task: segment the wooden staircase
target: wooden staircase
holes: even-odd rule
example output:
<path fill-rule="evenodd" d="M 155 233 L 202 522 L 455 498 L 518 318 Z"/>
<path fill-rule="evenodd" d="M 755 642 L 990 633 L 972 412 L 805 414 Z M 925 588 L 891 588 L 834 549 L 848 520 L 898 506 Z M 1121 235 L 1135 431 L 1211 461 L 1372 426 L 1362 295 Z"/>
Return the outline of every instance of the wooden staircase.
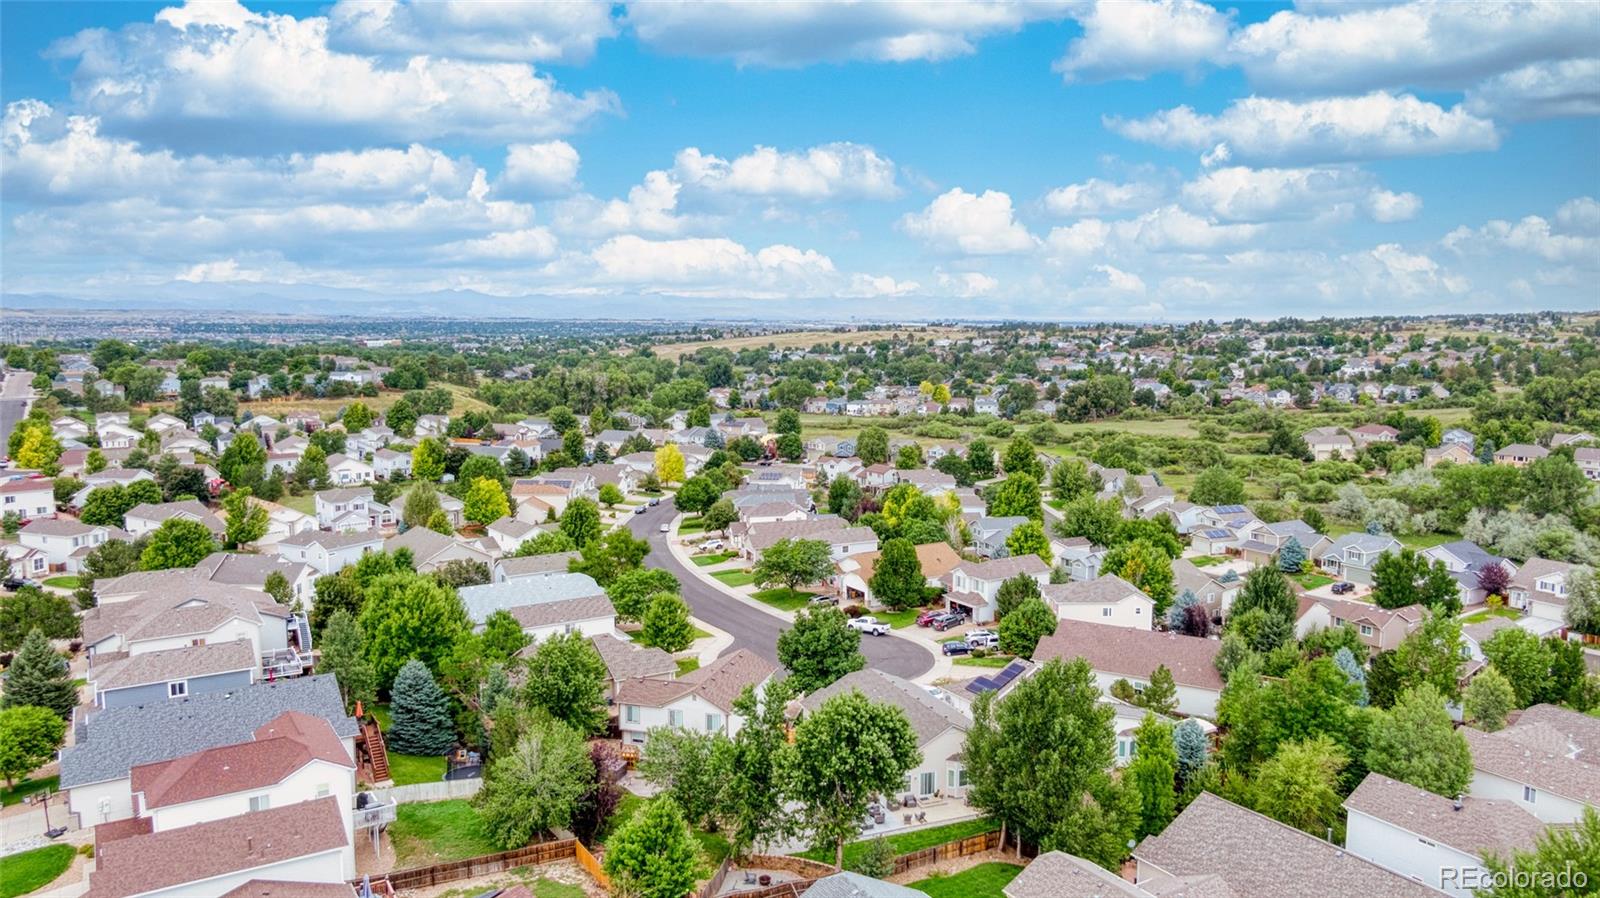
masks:
<path fill-rule="evenodd" d="M 376 720 L 369 716 L 363 718 L 361 723 L 363 739 L 372 770 L 373 782 L 380 783 L 389 780 L 390 774 L 385 741 L 380 728 Z"/>

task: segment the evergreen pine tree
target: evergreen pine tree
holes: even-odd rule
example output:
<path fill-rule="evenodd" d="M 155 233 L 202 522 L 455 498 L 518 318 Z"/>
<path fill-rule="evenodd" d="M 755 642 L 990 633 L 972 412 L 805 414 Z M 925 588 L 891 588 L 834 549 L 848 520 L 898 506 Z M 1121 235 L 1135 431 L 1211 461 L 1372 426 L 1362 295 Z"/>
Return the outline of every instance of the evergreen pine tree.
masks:
<path fill-rule="evenodd" d="M 386 738 L 388 749 L 399 754 L 434 756 L 443 755 L 452 749 L 456 741 L 448 701 L 425 664 L 413 658 L 404 665 L 395 680 L 392 692 L 392 724 Z"/>
<path fill-rule="evenodd" d="M 1295 537 L 1291 536 L 1279 551 L 1278 562 L 1279 569 L 1287 573 L 1298 573 L 1303 569 L 1307 556 L 1305 549 Z"/>
<path fill-rule="evenodd" d="M 1193 717 L 1178 723 L 1173 732 L 1173 741 L 1178 760 L 1180 779 L 1186 783 L 1206 764 L 1209 754 L 1209 742 L 1200 724 Z"/>
<path fill-rule="evenodd" d="M 24 639 L 5 677 L 5 690 L 0 699 L 0 707 L 33 706 L 47 708 L 65 720 L 69 720 L 78 699 L 77 689 L 72 682 L 66 661 L 51 646 L 49 641 L 39 629 L 35 628 Z"/>
<path fill-rule="evenodd" d="M 1164 665 L 1159 665 L 1151 675 L 1150 683 L 1139 697 L 1139 705 L 1159 715 L 1171 715 L 1176 709 L 1178 705 L 1175 680 L 1170 670 Z"/>

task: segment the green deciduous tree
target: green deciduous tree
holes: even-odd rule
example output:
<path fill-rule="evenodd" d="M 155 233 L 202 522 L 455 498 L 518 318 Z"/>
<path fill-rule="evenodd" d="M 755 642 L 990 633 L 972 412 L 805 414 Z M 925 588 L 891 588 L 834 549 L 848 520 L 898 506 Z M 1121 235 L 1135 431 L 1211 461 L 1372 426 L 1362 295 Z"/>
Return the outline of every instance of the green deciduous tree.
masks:
<path fill-rule="evenodd" d="M 385 738 L 390 750 L 402 754 L 429 756 L 440 756 L 450 751 L 457 741 L 451 717 L 448 698 L 438 686 L 426 665 L 415 659 L 402 666 L 391 689 L 391 726 Z"/>
<path fill-rule="evenodd" d="M 704 513 L 702 517 L 703 524 L 706 530 L 719 532 L 725 535 L 728 527 L 739 520 L 738 510 L 730 499 L 719 499 L 710 506 Z"/>
<path fill-rule="evenodd" d="M 731 743 L 723 733 L 676 727 L 658 727 L 650 730 L 648 749 L 643 755 L 637 768 L 641 777 L 672 798 L 682 810 L 686 819 L 696 828 L 713 823 L 720 791 L 730 773 Z"/>
<path fill-rule="evenodd" d="M 785 538 L 778 541 L 763 551 L 753 570 L 756 582 L 764 586 L 781 584 L 793 591 L 804 585 L 817 582 L 830 576 L 835 569 L 828 544 L 819 540 Z"/>
<path fill-rule="evenodd" d="M 497 481 L 486 477 L 479 477 L 471 481 L 463 498 L 463 517 L 478 524 L 487 525 L 508 515 L 510 508 L 504 489 Z"/>
<path fill-rule="evenodd" d="M 665 570 L 649 568 L 638 568 L 621 574 L 606 587 L 607 595 L 611 601 L 619 619 L 630 621 L 641 621 L 650 604 L 650 599 L 661 593 L 679 593 L 680 586 L 675 576 Z"/>
<path fill-rule="evenodd" d="M 1453 701 L 1459 698 L 1459 681 L 1463 660 L 1461 650 L 1461 621 L 1447 613 L 1429 611 L 1418 628 L 1408 635 L 1396 649 L 1394 660 L 1398 690 L 1402 691 L 1425 683 L 1430 684 L 1442 695 Z"/>
<path fill-rule="evenodd" d="M 1001 651 L 1024 658 L 1030 658 L 1041 639 L 1054 633 L 1059 621 L 1057 615 L 1042 599 L 1030 597 L 1022 600 L 1014 609 L 1001 620 L 998 628 L 999 644 Z"/>
<path fill-rule="evenodd" d="M 184 518 L 168 518 L 150 535 L 140 556 L 140 568 L 147 571 L 191 567 L 219 549 L 209 530 L 198 521 Z"/>
<path fill-rule="evenodd" d="M 922 604 L 927 590 L 927 584 L 915 547 L 909 539 L 894 538 L 884 542 L 869 583 L 873 596 L 887 607 L 894 609 L 912 608 Z"/>
<path fill-rule="evenodd" d="M 1340 775 L 1350 760 L 1343 748 L 1325 735 L 1282 745 L 1274 756 L 1259 767 L 1251 785 L 1252 804 L 1257 811 L 1303 831 L 1322 837 L 1338 823 L 1341 802 Z"/>
<path fill-rule="evenodd" d="M 231 548 L 254 542 L 266 535 L 270 521 L 266 508 L 249 501 L 251 494 L 248 489 L 237 489 L 223 499 L 223 509 L 226 514 L 225 544 Z"/>
<path fill-rule="evenodd" d="M 1048 565 L 1053 563 L 1053 556 L 1047 535 L 1042 524 L 1038 521 L 1030 520 L 1015 527 L 1007 537 L 1005 543 L 1007 553 L 1013 557 L 1028 555 L 1036 555 Z"/>
<path fill-rule="evenodd" d="M 1027 437 L 1019 436 L 1010 441 L 1005 448 L 1002 460 L 1003 469 L 1007 475 L 1026 474 L 1037 483 L 1043 479 L 1045 474 L 1043 463 L 1040 461 L 1036 447 Z"/>
<path fill-rule="evenodd" d="M 332 614 L 317 643 L 319 656 L 315 672 L 333 674 L 339 687 L 347 713 L 354 713 L 356 702 L 371 703 L 376 699 L 376 675 L 365 654 L 365 637 L 358 622 L 349 611 L 341 608 Z"/>
<path fill-rule="evenodd" d="M 64 738 L 65 732 L 65 721 L 49 708 L 25 705 L 16 705 L 0 710 L 0 777 L 4 777 L 8 789 L 17 781 L 53 759 Z"/>
<path fill-rule="evenodd" d="M 607 841 L 604 868 L 617 894 L 647 898 L 681 898 L 691 892 L 698 880 L 701 867 L 696 843 L 680 808 L 668 797 L 653 799 Z"/>
<path fill-rule="evenodd" d="M 419 480 L 411 488 L 407 494 L 402 513 L 402 519 L 408 527 L 427 527 L 433 515 L 442 511 L 437 491 L 431 482 Z"/>
<path fill-rule="evenodd" d="M 687 514 L 704 514 L 719 498 L 723 490 L 707 476 L 703 474 L 692 477 L 685 481 L 674 496 L 674 507 Z"/>
<path fill-rule="evenodd" d="M 1402 693 L 1392 708 L 1378 713 L 1372 725 L 1366 761 L 1371 770 L 1447 797 L 1463 794 L 1472 776 L 1472 757 L 1465 739 L 1455 729 L 1445 705 L 1445 697 L 1431 685 L 1425 683 Z"/>
<path fill-rule="evenodd" d="M 1153 713 L 1148 713 L 1135 731 L 1135 755 L 1124 774 L 1127 782 L 1140 795 L 1140 821 L 1137 836 L 1141 838 L 1162 832 L 1176 813 L 1178 758 L 1171 725 L 1158 719 Z"/>
<path fill-rule="evenodd" d="M 1175 680 L 1170 670 L 1164 663 L 1157 666 L 1150 676 L 1149 684 L 1138 698 L 1138 705 L 1160 715 L 1169 716 L 1177 710 L 1178 698 Z"/>
<path fill-rule="evenodd" d="M 256 487 L 264 473 L 267 453 L 254 433 L 247 431 L 236 435 L 217 460 L 217 470 L 228 483 L 235 488 Z"/>
<path fill-rule="evenodd" d="M 569 502 L 560 517 L 560 531 L 569 537 L 575 546 L 580 550 L 601 536 L 603 530 L 598 508 L 589 499 L 575 498 Z"/>
<path fill-rule="evenodd" d="M 34 629 L 25 637 L 4 676 L 4 692 L 0 694 L 0 708 L 31 706 L 45 708 L 64 720 L 69 719 L 78 699 L 77 689 L 73 684 L 67 663 L 51 646 L 46 636 L 39 629 Z"/>
<path fill-rule="evenodd" d="M 1036 579 L 1028 574 L 1019 574 L 1003 581 L 996 593 L 997 618 L 1002 621 L 1023 602 L 1029 598 L 1042 599 L 1042 592 Z"/>
<path fill-rule="evenodd" d="M 466 613 L 455 591 L 431 578 L 408 572 L 381 575 L 363 587 L 364 599 L 358 619 L 367 638 L 367 656 L 377 676 L 379 690 L 385 690 L 392 685 L 402 665 L 411 659 L 421 661 L 431 671 L 438 671 L 458 639 L 470 629 Z"/>
<path fill-rule="evenodd" d="M 413 479 L 427 481 L 438 481 L 445 472 L 446 449 L 442 442 L 435 438 L 429 437 L 419 441 L 413 449 L 411 471 Z"/>
<path fill-rule="evenodd" d="M 1298 602 L 1288 579 L 1278 570 L 1269 566 L 1257 566 L 1246 575 L 1243 587 L 1233 603 L 1229 614 L 1237 615 L 1255 608 L 1260 608 L 1275 616 L 1286 618 L 1293 621 L 1297 614 Z"/>
<path fill-rule="evenodd" d="M 70 639 L 79 635 L 81 622 L 74 611 L 72 602 L 65 597 L 33 586 L 23 586 L 14 593 L 0 597 L 0 651 L 10 652 L 16 650 L 33 630 L 39 630 L 48 639 Z"/>
<path fill-rule="evenodd" d="M 1551 827 L 1537 837 L 1533 851 L 1514 849 L 1508 857 L 1490 853 L 1486 858 L 1487 880 L 1492 884 L 1476 891 L 1477 898 L 1572 898 L 1589 893 L 1600 880 L 1600 811 L 1586 806 L 1576 825 L 1571 827 Z"/>
<path fill-rule="evenodd" d="M 865 427 L 858 434 L 856 444 L 856 454 L 864 465 L 870 465 L 887 463 L 889 459 L 889 446 L 888 433 L 882 428 L 874 425 Z"/>
<path fill-rule="evenodd" d="M 495 754 L 485 773 L 483 787 L 473 801 L 480 812 L 489 837 L 497 847 L 508 850 L 528 844 L 536 835 L 570 827 L 580 802 L 594 786 L 594 769 L 588 745 L 581 734 L 548 716 L 538 715 L 524 729 L 509 752 Z"/>
<path fill-rule="evenodd" d="M 1094 488 L 1088 474 L 1087 467 L 1080 459 L 1060 460 L 1051 471 L 1050 476 L 1051 489 L 1055 498 L 1064 502 L 1070 502 L 1093 492 Z"/>
<path fill-rule="evenodd" d="M 783 800 L 783 770 L 781 765 L 788 740 L 787 704 L 793 693 L 787 680 L 769 682 L 760 696 L 748 685 L 734 703 L 733 711 L 746 722 L 733 739 L 729 751 L 728 773 L 719 798 L 718 816 L 723 821 L 733 857 L 742 858 L 787 830 L 787 820 Z"/>
<path fill-rule="evenodd" d="M 1085 494 L 1067 503 L 1063 510 L 1063 518 L 1056 526 L 1057 534 L 1066 537 L 1084 537 L 1097 546 L 1110 546 L 1118 541 L 1117 536 L 1123 523 L 1120 501 L 1116 499 L 1096 500 L 1092 494 Z"/>
<path fill-rule="evenodd" d="M 608 674 L 603 660 L 588 638 L 576 632 L 551 636 L 542 641 L 527 662 L 527 680 L 522 696 L 529 707 L 540 709 L 585 736 L 604 730 L 608 718 L 606 710 Z"/>
<path fill-rule="evenodd" d="M 861 633 L 848 627 L 848 619 L 840 610 L 829 608 L 811 608 L 798 611 L 791 627 L 780 633 L 777 643 L 778 661 L 790 671 L 789 682 L 798 693 L 810 693 L 829 685 L 841 677 L 865 666 L 865 659 L 860 650 Z"/>
<path fill-rule="evenodd" d="M 685 461 L 681 450 L 674 444 L 669 443 L 656 449 L 654 461 L 654 472 L 657 478 L 664 484 L 681 483 L 685 477 Z"/>
<path fill-rule="evenodd" d="M 1037 480 L 1027 473 L 1012 474 L 989 490 L 987 509 L 989 515 L 998 517 L 1011 516 L 1024 516 L 1037 520 L 1042 518 L 1042 498 Z"/>
<path fill-rule="evenodd" d="M 1175 581 L 1170 558 L 1163 550 L 1142 539 L 1118 545 L 1108 551 L 1101 567 L 1102 574 L 1116 574 L 1153 599 L 1155 616 L 1164 615 L 1175 594 Z"/>
<path fill-rule="evenodd" d="M 844 843 L 856 837 L 871 795 L 892 793 L 902 787 L 905 774 L 921 760 L 917 738 L 904 712 L 896 706 L 872 702 L 858 691 L 834 696 L 803 717 L 796 727 L 787 760 L 789 798 L 798 804 L 798 814 L 817 845 L 832 845 L 835 850 L 835 866 L 842 866 Z"/>
<path fill-rule="evenodd" d="M 1487 732 L 1494 732 L 1504 727 L 1507 715 L 1516 708 L 1516 694 L 1510 682 L 1491 665 L 1479 672 L 1470 682 L 1463 695 L 1463 711 L 1467 722 Z"/>
<path fill-rule="evenodd" d="M 1245 503 L 1246 495 L 1243 480 L 1221 464 L 1206 468 L 1197 475 L 1188 500 L 1197 505 L 1213 506 L 1220 505 L 1236 505 Z"/>
<path fill-rule="evenodd" d="M 1581 506 L 1592 490 L 1591 484 L 1570 456 L 1563 453 L 1554 453 L 1529 464 L 1522 472 L 1523 510 L 1535 515 L 1570 514 Z"/>
<path fill-rule="evenodd" d="M 642 643 L 672 653 L 683 651 L 695 640 L 695 629 L 690 620 L 690 609 L 681 597 L 671 592 L 662 592 L 650 598 L 643 617 L 640 635 Z"/>
<path fill-rule="evenodd" d="M 1538 701 L 1540 696 L 1550 687 L 1550 657 L 1539 638 L 1521 628 L 1509 627 L 1497 632 L 1482 644 L 1482 650 L 1489 663 L 1509 681 L 1514 692 L 1518 709 L 1526 707 Z"/>
<path fill-rule="evenodd" d="M 1438 607 L 1452 614 L 1459 612 L 1461 605 L 1458 585 L 1443 562 L 1431 562 L 1410 548 L 1404 548 L 1398 553 L 1384 552 L 1373 566 L 1374 591 L 1372 597 L 1375 604 L 1385 608 L 1397 608 L 1420 603 L 1426 607 Z"/>

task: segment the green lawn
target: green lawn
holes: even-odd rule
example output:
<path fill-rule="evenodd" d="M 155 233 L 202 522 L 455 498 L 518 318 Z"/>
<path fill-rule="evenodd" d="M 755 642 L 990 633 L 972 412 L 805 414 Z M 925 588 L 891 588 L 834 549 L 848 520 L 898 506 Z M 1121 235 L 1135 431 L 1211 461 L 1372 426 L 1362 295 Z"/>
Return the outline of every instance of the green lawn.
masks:
<path fill-rule="evenodd" d="M 68 589 L 76 589 L 79 585 L 79 578 L 74 575 L 68 575 L 49 578 L 42 582 L 46 586 Z"/>
<path fill-rule="evenodd" d="M 1396 537 L 1403 545 L 1415 549 L 1424 549 L 1439 545 L 1456 540 L 1460 537 L 1454 534 L 1436 533 L 1428 533 L 1426 534 L 1404 535 Z"/>
<path fill-rule="evenodd" d="M 993 822 L 983 818 L 939 826 L 899 833 L 886 837 L 895 854 L 900 855 L 997 829 Z M 855 866 L 855 862 L 866 850 L 872 837 L 846 844 L 844 853 L 845 867 L 849 870 Z M 797 856 L 832 864 L 834 856 L 833 848 L 828 846 L 796 853 Z"/>
<path fill-rule="evenodd" d="M 897 611 L 884 610 L 867 612 L 873 616 L 887 623 L 893 628 L 897 629 L 914 625 L 916 618 L 923 609 L 915 608 Z"/>
<path fill-rule="evenodd" d="M 702 519 L 698 516 L 684 518 L 679 525 L 678 530 L 679 534 L 687 534 L 704 532 L 705 525 Z"/>
<path fill-rule="evenodd" d="M 442 781 L 447 768 L 446 759 L 442 756 L 417 756 L 390 753 L 388 757 L 391 776 L 396 786 L 420 783 Z"/>
<path fill-rule="evenodd" d="M 698 657 L 692 657 L 677 660 L 677 672 L 679 676 L 686 674 L 698 669 L 700 665 Z"/>
<path fill-rule="evenodd" d="M 717 553 L 691 556 L 691 560 L 698 566 L 705 567 L 721 563 L 737 556 L 737 552 L 723 552 Z"/>
<path fill-rule="evenodd" d="M 0 806 L 9 806 L 17 803 L 27 796 L 47 789 L 53 792 L 57 790 L 59 779 L 58 775 L 36 779 L 25 778 L 12 787 L 0 787 Z"/>
<path fill-rule="evenodd" d="M 776 587 L 753 593 L 753 597 L 758 600 L 784 611 L 795 611 L 810 604 L 812 594 L 791 590 L 786 587 Z"/>
<path fill-rule="evenodd" d="M 533 898 L 586 898 L 586 893 L 582 886 L 542 878 L 530 879 L 534 868 L 524 867 L 511 871 L 511 879 L 491 884 L 491 888 L 507 888 L 518 885 L 530 888 Z M 437 898 L 471 898 L 485 894 L 483 886 L 472 886 L 459 889 L 453 889 L 440 894 Z"/>
<path fill-rule="evenodd" d="M 991 656 L 980 658 L 969 656 L 960 656 L 954 659 L 954 664 L 958 665 L 989 668 L 1004 668 L 1014 659 L 1009 656 Z"/>
<path fill-rule="evenodd" d="M 1023 870 L 1022 866 L 1000 862 L 987 862 L 952 875 L 937 875 L 912 883 L 911 887 L 925 892 L 931 898 L 1003 898 L 1002 889 Z"/>
<path fill-rule="evenodd" d="M 278 500 L 278 504 L 309 515 L 315 515 L 315 502 L 314 493 L 308 493 L 298 496 L 291 496 L 285 495 Z"/>
<path fill-rule="evenodd" d="M 406 803 L 398 806 L 396 820 L 389 829 L 399 868 L 422 866 L 496 853 L 499 849 L 489 839 L 479 814 L 466 798 L 424 803 Z"/>
<path fill-rule="evenodd" d="M 752 584 L 755 580 L 755 575 L 749 570 L 729 570 L 714 573 L 710 576 L 731 587 L 738 587 Z"/>
<path fill-rule="evenodd" d="M 694 639 L 698 640 L 699 639 L 712 638 L 713 634 L 697 626 L 693 627 Z"/>
<path fill-rule="evenodd" d="M 1313 590 L 1335 582 L 1334 578 L 1315 573 L 1302 573 L 1296 575 L 1292 575 L 1292 579 L 1296 581 L 1304 590 Z"/>
<path fill-rule="evenodd" d="M 1467 624 L 1484 622 L 1492 617 L 1502 617 L 1514 620 L 1521 618 L 1522 614 L 1519 610 L 1501 607 L 1497 609 L 1486 609 L 1462 618 L 1462 622 Z"/>
<path fill-rule="evenodd" d="M 1205 555 L 1188 558 L 1186 559 L 1196 566 L 1202 568 L 1219 564 L 1226 562 L 1228 559 L 1222 556 Z"/>
<path fill-rule="evenodd" d="M 56 844 L 10 855 L 3 860 L 4 875 L 0 877 L 0 898 L 14 898 L 34 891 L 52 882 L 69 868 L 75 854 L 74 846 L 65 844 Z"/>

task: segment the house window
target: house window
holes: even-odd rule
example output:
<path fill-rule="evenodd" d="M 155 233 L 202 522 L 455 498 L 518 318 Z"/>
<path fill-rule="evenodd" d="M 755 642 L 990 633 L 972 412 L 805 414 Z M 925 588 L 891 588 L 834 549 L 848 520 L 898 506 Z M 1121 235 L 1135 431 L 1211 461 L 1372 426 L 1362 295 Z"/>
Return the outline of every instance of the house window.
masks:
<path fill-rule="evenodd" d="M 625 721 L 629 723 L 639 723 L 639 707 L 635 705 L 624 705 Z"/>
<path fill-rule="evenodd" d="M 968 785 L 969 781 L 968 774 L 964 767 L 959 769 L 951 769 L 947 771 L 947 785 L 951 788 L 964 787 Z"/>
<path fill-rule="evenodd" d="M 168 684 L 169 697 L 182 697 L 187 695 L 187 681 L 175 681 Z"/>
<path fill-rule="evenodd" d="M 1537 790 L 1533 787 L 1524 785 L 1523 800 L 1528 803 L 1536 803 Z"/>
<path fill-rule="evenodd" d="M 669 726 L 680 728 L 684 726 L 684 711 L 677 709 L 669 710 Z"/>
<path fill-rule="evenodd" d="M 327 783 L 320 783 L 316 785 L 315 796 L 318 798 L 325 797 L 331 794 L 331 786 Z"/>
<path fill-rule="evenodd" d="M 249 797 L 249 811 L 254 812 L 265 811 L 271 808 L 270 796 L 266 794 Z"/>
<path fill-rule="evenodd" d="M 1113 612 L 1112 608 L 1108 606 L 1102 608 L 1102 617 L 1108 617 L 1112 616 Z"/>
<path fill-rule="evenodd" d="M 1362 624 L 1360 628 L 1361 635 L 1365 636 L 1369 636 L 1373 635 L 1373 628 L 1369 625 Z"/>
<path fill-rule="evenodd" d="M 716 732 L 722 730 L 723 726 L 723 718 L 721 714 L 717 713 L 708 713 L 705 717 L 706 732 Z"/>
<path fill-rule="evenodd" d="M 924 795 L 929 795 L 933 793 L 937 787 L 936 775 L 932 772 L 925 772 L 920 775 L 920 789 L 919 794 Z"/>

